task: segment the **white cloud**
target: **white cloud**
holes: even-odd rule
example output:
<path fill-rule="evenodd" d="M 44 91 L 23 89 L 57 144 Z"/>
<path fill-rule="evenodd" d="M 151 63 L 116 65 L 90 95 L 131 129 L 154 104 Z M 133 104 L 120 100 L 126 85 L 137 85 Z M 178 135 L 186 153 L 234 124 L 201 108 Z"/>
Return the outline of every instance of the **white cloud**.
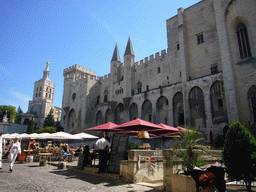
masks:
<path fill-rule="evenodd" d="M 10 94 L 15 97 L 19 99 L 20 100 L 27 102 L 30 100 L 28 96 L 20 92 L 16 91 L 10 91 Z"/>

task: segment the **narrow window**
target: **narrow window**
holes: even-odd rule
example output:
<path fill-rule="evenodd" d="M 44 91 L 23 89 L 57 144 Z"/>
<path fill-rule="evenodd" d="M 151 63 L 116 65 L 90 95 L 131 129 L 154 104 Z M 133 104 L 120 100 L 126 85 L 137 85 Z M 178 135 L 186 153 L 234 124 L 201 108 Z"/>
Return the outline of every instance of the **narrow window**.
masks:
<path fill-rule="evenodd" d="M 36 93 L 36 98 L 38 95 L 38 93 Z"/>
<path fill-rule="evenodd" d="M 149 89 L 149 85 L 147 85 L 147 92 Z"/>
<path fill-rule="evenodd" d="M 222 108 L 223 106 L 223 101 L 220 97 L 218 100 L 218 104 L 219 108 Z"/>
<path fill-rule="evenodd" d="M 169 80 L 169 76 L 167 76 L 167 80 Z"/>
<path fill-rule="evenodd" d="M 218 73 L 218 68 L 217 64 L 213 64 L 212 66 L 211 64 L 211 74 L 215 74 Z"/>
<path fill-rule="evenodd" d="M 151 113 L 148 117 L 149 117 L 149 122 L 151 122 L 152 118 L 152 117 Z"/>
<path fill-rule="evenodd" d="M 37 86 L 37 90 L 38 92 L 38 88 Z"/>
<path fill-rule="evenodd" d="M 41 92 L 39 92 L 39 98 L 41 96 Z"/>
<path fill-rule="evenodd" d="M 158 69 L 158 73 L 161 73 L 161 70 L 159 66 Z"/>
<path fill-rule="evenodd" d="M 72 97 L 73 103 L 75 101 L 76 97 L 76 93 L 73 93 Z"/>
<path fill-rule="evenodd" d="M 166 116 L 164 119 L 166 126 L 168 124 L 168 120 Z"/>
<path fill-rule="evenodd" d="M 204 40 L 203 33 L 199 33 L 201 34 L 196 34 L 197 38 L 197 43 L 199 44 L 204 43 Z"/>
<path fill-rule="evenodd" d="M 107 95 L 104 95 L 104 102 L 107 102 L 108 98 L 107 100 Z"/>
<path fill-rule="evenodd" d="M 51 90 L 50 88 L 50 92 L 51 94 Z"/>
<path fill-rule="evenodd" d="M 246 58 L 251 57 L 251 53 L 249 41 L 248 36 L 247 29 L 245 25 L 241 23 L 239 24 L 238 25 L 236 31 L 237 35 L 238 43 L 240 54 L 240 58 L 242 59 Z"/>
<path fill-rule="evenodd" d="M 47 99 L 47 92 L 45 96 Z"/>
<path fill-rule="evenodd" d="M 179 41 L 176 45 L 178 51 L 180 48 Z"/>
<path fill-rule="evenodd" d="M 100 96 L 98 96 L 97 99 L 97 103 L 96 104 L 98 105 L 100 101 Z"/>
<path fill-rule="evenodd" d="M 141 93 L 141 88 L 138 88 L 138 94 Z"/>
<path fill-rule="evenodd" d="M 40 86 L 40 90 L 41 92 L 41 88 Z"/>
<path fill-rule="evenodd" d="M 49 94 L 49 98 L 51 98 L 51 94 Z"/>

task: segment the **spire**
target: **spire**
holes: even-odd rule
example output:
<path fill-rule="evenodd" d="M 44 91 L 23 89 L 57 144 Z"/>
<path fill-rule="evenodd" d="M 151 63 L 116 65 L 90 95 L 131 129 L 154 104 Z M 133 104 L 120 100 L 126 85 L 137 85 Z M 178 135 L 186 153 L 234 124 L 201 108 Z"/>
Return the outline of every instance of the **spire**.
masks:
<path fill-rule="evenodd" d="M 117 45 L 118 44 L 116 44 L 112 58 L 111 62 L 112 61 L 120 61 L 119 51 Z"/>
<path fill-rule="evenodd" d="M 134 55 L 132 45 L 130 38 L 130 35 L 129 37 L 126 48 L 124 56 L 125 55 Z"/>
<path fill-rule="evenodd" d="M 44 71 L 43 72 L 43 79 L 48 79 L 49 77 L 50 72 L 49 69 L 49 62 L 50 64 L 49 59 L 46 64 L 46 67 Z"/>

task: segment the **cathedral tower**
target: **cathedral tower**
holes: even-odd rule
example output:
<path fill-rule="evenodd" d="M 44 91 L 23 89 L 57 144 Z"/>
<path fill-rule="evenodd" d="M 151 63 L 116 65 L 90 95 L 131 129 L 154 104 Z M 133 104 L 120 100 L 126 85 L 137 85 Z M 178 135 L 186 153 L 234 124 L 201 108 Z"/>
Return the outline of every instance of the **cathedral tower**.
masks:
<path fill-rule="evenodd" d="M 33 100 L 31 101 L 30 99 L 29 103 L 28 110 L 25 116 L 24 120 L 27 119 L 31 120 L 33 115 L 34 119 L 36 129 L 37 128 L 42 128 L 44 123 L 45 117 L 48 115 L 50 111 L 53 113 L 55 121 L 60 121 L 61 119 L 61 108 L 60 108 L 53 106 L 54 93 L 55 89 L 55 85 L 49 78 L 50 71 L 49 70 L 49 66 L 50 62 L 48 61 L 47 61 L 45 70 L 43 72 L 43 78 L 35 82 L 33 96 Z"/>

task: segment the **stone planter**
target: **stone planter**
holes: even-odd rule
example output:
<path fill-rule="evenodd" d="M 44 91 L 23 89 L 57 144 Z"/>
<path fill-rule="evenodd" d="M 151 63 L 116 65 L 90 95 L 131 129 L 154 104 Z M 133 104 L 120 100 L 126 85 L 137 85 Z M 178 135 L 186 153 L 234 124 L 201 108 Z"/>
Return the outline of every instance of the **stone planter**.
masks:
<path fill-rule="evenodd" d="M 194 179 L 190 176 L 185 175 L 173 174 L 172 177 L 172 190 L 170 191 L 181 192 L 196 192 L 196 183 Z"/>

